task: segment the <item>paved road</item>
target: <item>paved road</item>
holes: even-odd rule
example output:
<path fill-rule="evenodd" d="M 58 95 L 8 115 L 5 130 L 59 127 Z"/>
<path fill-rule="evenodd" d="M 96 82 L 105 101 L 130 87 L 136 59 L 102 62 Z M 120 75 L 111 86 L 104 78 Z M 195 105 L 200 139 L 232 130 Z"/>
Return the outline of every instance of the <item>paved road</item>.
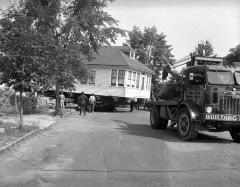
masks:
<path fill-rule="evenodd" d="M 196 142 L 184 142 L 178 139 L 175 129 L 169 129 L 164 131 L 158 130 L 154 130 L 149 127 L 149 113 L 145 111 L 135 111 L 132 113 L 123 111 L 112 113 L 96 113 L 85 116 L 79 116 L 76 112 L 69 117 L 62 119 L 49 130 L 28 140 L 20 145 L 15 149 L 0 156 L 0 186 L 3 187 L 7 186 L 12 187 L 16 186 L 31 187 L 39 186 L 44 187 L 66 187 L 70 186 L 83 187 L 154 187 L 216 187 L 240 187 L 240 144 L 233 143 L 228 133 L 216 133 L 201 134 Z"/>

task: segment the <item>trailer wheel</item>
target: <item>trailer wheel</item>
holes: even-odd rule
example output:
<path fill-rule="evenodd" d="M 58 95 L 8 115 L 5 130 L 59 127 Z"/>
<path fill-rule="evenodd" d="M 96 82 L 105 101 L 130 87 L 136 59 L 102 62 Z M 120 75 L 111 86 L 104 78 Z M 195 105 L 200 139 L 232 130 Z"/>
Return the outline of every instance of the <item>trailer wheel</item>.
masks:
<path fill-rule="evenodd" d="M 180 110 L 179 117 L 178 116 L 177 131 L 180 138 L 186 141 L 190 141 L 196 139 L 197 135 L 197 131 L 195 129 L 195 123 L 191 121 L 189 114 L 186 108 L 182 108 L 184 109 Z"/>
<path fill-rule="evenodd" d="M 240 128 L 234 128 L 230 130 L 230 134 L 234 142 L 240 143 Z"/>
<path fill-rule="evenodd" d="M 150 124 L 153 129 L 157 129 L 161 128 L 159 126 L 160 117 L 159 116 L 159 107 L 153 106 L 151 106 L 150 113 Z"/>

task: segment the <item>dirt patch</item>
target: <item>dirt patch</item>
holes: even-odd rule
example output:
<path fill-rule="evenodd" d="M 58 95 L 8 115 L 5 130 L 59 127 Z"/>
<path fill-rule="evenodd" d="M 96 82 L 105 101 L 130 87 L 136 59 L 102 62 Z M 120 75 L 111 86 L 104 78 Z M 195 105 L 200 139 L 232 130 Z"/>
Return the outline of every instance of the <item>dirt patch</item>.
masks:
<path fill-rule="evenodd" d="M 7 145 L 12 142 L 24 136 L 29 133 L 39 129 L 42 129 L 48 126 L 55 121 L 51 110 L 49 111 L 44 113 L 40 113 L 28 115 L 24 115 L 23 118 L 23 125 L 20 129 L 19 127 L 19 123 L 20 119 L 19 120 L 19 115 L 1 115 L 0 118 L 0 148 Z"/>

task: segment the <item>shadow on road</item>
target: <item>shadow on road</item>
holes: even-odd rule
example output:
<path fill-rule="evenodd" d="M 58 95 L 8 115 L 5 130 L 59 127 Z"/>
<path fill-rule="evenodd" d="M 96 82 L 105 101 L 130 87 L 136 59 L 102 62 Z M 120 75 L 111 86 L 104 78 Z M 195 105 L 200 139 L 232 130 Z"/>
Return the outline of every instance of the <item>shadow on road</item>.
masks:
<path fill-rule="evenodd" d="M 200 143 L 224 143 L 228 144 L 229 143 L 234 143 L 232 139 L 223 138 L 218 136 L 212 135 L 208 135 L 201 132 L 199 133 L 198 134 L 197 139 L 193 142 Z"/>
<path fill-rule="evenodd" d="M 150 127 L 150 125 L 144 124 L 131 124 L 123 121 L 117 120 L 114 121 L 120 124 L 119 125 L 117 129 L 122 133 L 139 136 L 147 137 L 151 138 L 160 139 L 164 141 L 175 142 L 185 142 L 179 138 L 177 133 L 176 128 L 168 128 L 165 130 L 158 130 L 160 129 L 155 130 Z M 208 135 L 201 132 L 202 133 L 199 133 L 197 138 L 195 141 L 186 143 L 221 143 L 226 144 L 233 143 L 233 141 L 231 139 L 223 138 L 220 137 L 215 135 Z"/>

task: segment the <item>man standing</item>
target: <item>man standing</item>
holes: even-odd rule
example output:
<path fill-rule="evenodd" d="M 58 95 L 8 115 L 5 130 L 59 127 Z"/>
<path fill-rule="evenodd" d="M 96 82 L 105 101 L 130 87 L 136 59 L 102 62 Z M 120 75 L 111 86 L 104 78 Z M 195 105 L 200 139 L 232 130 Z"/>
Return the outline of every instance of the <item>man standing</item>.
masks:
<path fill-rule="evenodd" d="M 139 109 L 138 106 L 137 97 L 134 97 L 133 101 L 134 99 L 134 106 L 136 110 Z"/>
<path fill-rule="evenodd" d="M 85 92 L 81 92 L 81 94 L 78 98 L 78 107 L 79 105 L 80 114 L 80 116 L 83 109 L 84 115 L 86 115 L 86 106 L 88 101 L 88 97 L 83 93 Z"/>
<path fill-rule="evenodd" d="M 96 99 L 93 93 L 92 94 L 89 99 L 90 107 L 90 112 L 93 112 L 94 114 L 95 103 L 96 105 Z"/>
<path fill-rule="evenodd" d="M 132 112 L 134 107 L 134 100 L 135 99 L 131 98 L 130 103 L 130 112 Z"/>
<path fill-rule="evenodd" d="M 64 97 L 63 92 L 61 92 L 60 96 L 59 94 L 60 102 L 60 108 L 64 108 L 65 107 L 64 103 L 65 105 L 65 95 Z"/>

